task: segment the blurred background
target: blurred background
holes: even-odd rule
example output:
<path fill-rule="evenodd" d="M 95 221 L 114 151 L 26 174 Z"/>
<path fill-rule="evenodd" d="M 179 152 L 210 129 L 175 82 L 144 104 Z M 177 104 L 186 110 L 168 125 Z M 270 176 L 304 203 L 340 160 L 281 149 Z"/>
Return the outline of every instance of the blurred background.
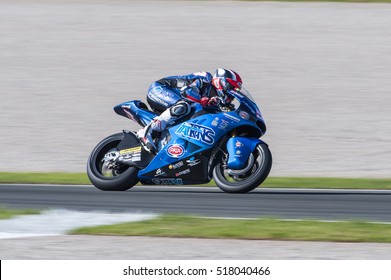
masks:
<path fill-rule="evenodd" d="M 228 1 L 143 1 L 121 0 L 0 0 L 0 171 L 61 171 L 84 172 L 87 159 L 91 150 L 103 138 L 124 129 L 139 130 L 137 124 L 115 114 L 112 107 L 126 100 L 139 99 L 144 100 L 149 84 L 165 76 L 204 71 L 212 72 L 218 67 L 232 68 L 242 76 L 245 86 L 254 96 L 260 106 L 269 128 L 264 140 L 269 144 L 274 156 L 273 176 L 391 177 L 391 4 L 285 3 Z"/>

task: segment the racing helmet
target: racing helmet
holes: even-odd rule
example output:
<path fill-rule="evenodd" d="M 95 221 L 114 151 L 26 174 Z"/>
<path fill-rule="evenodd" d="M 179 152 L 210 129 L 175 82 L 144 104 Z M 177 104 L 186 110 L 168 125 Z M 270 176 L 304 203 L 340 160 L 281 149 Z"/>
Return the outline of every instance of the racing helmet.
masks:
<path fill-rule="evenodd" d="M 215 73 L 212 80 L 212 85 L 215 87 L 218 94 L 222 99 L 225 104 L 230 103 L 234 98 L 232 91 L 240 91 L 242 86 L 242 80 L 238 73 L 230 69 L 218 68 L 215 72 Z"/>

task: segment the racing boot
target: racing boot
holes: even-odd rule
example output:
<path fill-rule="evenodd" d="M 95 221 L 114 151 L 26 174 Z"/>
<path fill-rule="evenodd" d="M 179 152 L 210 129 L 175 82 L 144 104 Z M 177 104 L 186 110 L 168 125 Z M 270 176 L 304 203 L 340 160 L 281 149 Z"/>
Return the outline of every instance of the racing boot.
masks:
<path fill-rule="evenodd" d="M 155 142 L 152 136 L 153 131 L 152 124 L 154 123 L 154 119 L 150 124 L 141 129 L 137 132 L 137 135 L 141 142 L 141 143 L 146 151 L 150 153 L 156 154 L 156 147 Z"/>
<path fill-rule="evenodd" d="M 156 138 L 160 138 L 157 136 L 160 136 L 162 131 L 166 128 L 167 124 L 171 122 L 175 118 L 171 115 L 170 108 L 167 108 L 161 115 L 154 118 L 150 124 L 143 128 L 144 129 L 139 130 L 137 134 L 144 147 L 148 152 L 156 154 L 157 147 L 155 143 Z"/>

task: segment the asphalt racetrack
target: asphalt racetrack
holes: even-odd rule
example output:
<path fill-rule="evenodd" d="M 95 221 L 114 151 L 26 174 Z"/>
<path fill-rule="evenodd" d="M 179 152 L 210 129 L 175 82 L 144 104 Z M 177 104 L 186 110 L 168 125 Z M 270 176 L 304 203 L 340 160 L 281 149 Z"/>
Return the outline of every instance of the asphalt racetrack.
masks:
<path fill-rule="evenodd" d="M 391 193 L 387 191 L 355 191 L 339 190 L 335 191 L 317 190 L 286 190 L 258 189 L 250 193 L 237 195 L 223 193 L 215 188 L 202 188 L 192 187 L 184 189 L 169 187 L 136 187 L 126 192 L 102 192 L 91 186 L 44 186 L 22 185 L 0 185 L 0 204 L 12 207 L 29 207 L 44 209 L 66 209 L 84 212 L 110 212 L 114 215 L 126 212 L 134 212 L 138 215 L 165 212 L 224 217 L 276 217 L 290 219 L 308 218 L 330 220 L 362 220 L 390 222 Z M 25 237 L 0 239 L 0 259 L 154 259 L 158 260 L 169 259 L 259 259 L 280 260 L 317 259 L 354 260 L 363 259 L 386 260 L 391 258 L 391 244 L 272 241 L 260 240 L 226 240 L 204 239 L 96 236 L 72 236 L 66 235 L 48 236 L 42 233 L 33 237 Z M 49 230 L 57 221 L 41 225 Z M 58 219 L 65 219 L 64 212 L 60 212 Z M 28 224 L 19 227 L 30 228 Z M 73 214 L 73 220 L 79 216 Z"/>
<path fill-rule="evenodd" d="M 72 219 L 79 219 L 80 213 L 110 213 L 114 216 L 125 213 L 135 213 L 139 215 L 147 215 L 163 213 L 181 213 L 213 217 L 242 218 L 270 217 L 289 219 L 354 220 L 391 223 L 391 191 L 350 190 L 303 190 L 281 189 L 257 189 L 247 194 L 227 194 L 216 188 L 195 187 L 143 186 L 135 187 L 125 192 L 104 192 L 89 186 L 0 185 L 0 205 L 19 208 L 58 209 L 77 211 Z M 355 260 L 361 259 L 372 260 L 391 259 L 391 244 L 274 241 L 258 240 L 228 240 L 173 238 L 88 236 L 48 235 L 39 232 L 35 237 L 24 237 L 0 239 L 0 259 L 7 259 L 126 259 L 251 259 L 287 260 L 312 259 Z M 41 223 L 46 230 L 50 230 L 53 223 Z M 19 224 L 18 228 L 26 228 L 27 233 L 31 225 L 27 224 Z M 62 219 L 69 222 L 61 212 L 57 217 L 60 223 Z"/>
<path fill-rule="evenodd" d="M 181 213 L 213 217 L 235 217 L 242 218 L 271 217 L 287 219 L 349 220 L 362 220 L 382 222 L 391 222 L 391 191 L 339 190 L 325 190 L 257 189 L 247 194 L 227 194 L 216 188 L 195 187 L 143 186 L 135 187 L 125 192 L 105 192 L 98 190 L 91 186 L 45 186 L 23 185 L 0 185 L 0 205 L 22 208 L 34 208 L 43 209 L 58 208 L 75 210 L 90 211 L 126 212 L 143 213 Z"/>

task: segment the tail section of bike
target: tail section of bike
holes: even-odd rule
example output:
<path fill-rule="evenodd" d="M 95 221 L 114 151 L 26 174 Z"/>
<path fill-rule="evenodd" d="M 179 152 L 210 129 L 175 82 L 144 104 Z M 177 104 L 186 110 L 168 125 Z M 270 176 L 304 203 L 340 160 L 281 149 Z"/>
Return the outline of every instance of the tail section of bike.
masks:
<path fill-rule="evenodd" d="M 116 113 L 132 120 L 143 126 L 143 127 L 147 125 L 151 122 L 153 118 L 157 116 L 154 112 L 150 111 L 146 105 L 142 101 L 138 100 L 132 100 L 134 101 L 129 101 L 121 103 L 122 104 L 117 105 L 113 108 Z"/>

